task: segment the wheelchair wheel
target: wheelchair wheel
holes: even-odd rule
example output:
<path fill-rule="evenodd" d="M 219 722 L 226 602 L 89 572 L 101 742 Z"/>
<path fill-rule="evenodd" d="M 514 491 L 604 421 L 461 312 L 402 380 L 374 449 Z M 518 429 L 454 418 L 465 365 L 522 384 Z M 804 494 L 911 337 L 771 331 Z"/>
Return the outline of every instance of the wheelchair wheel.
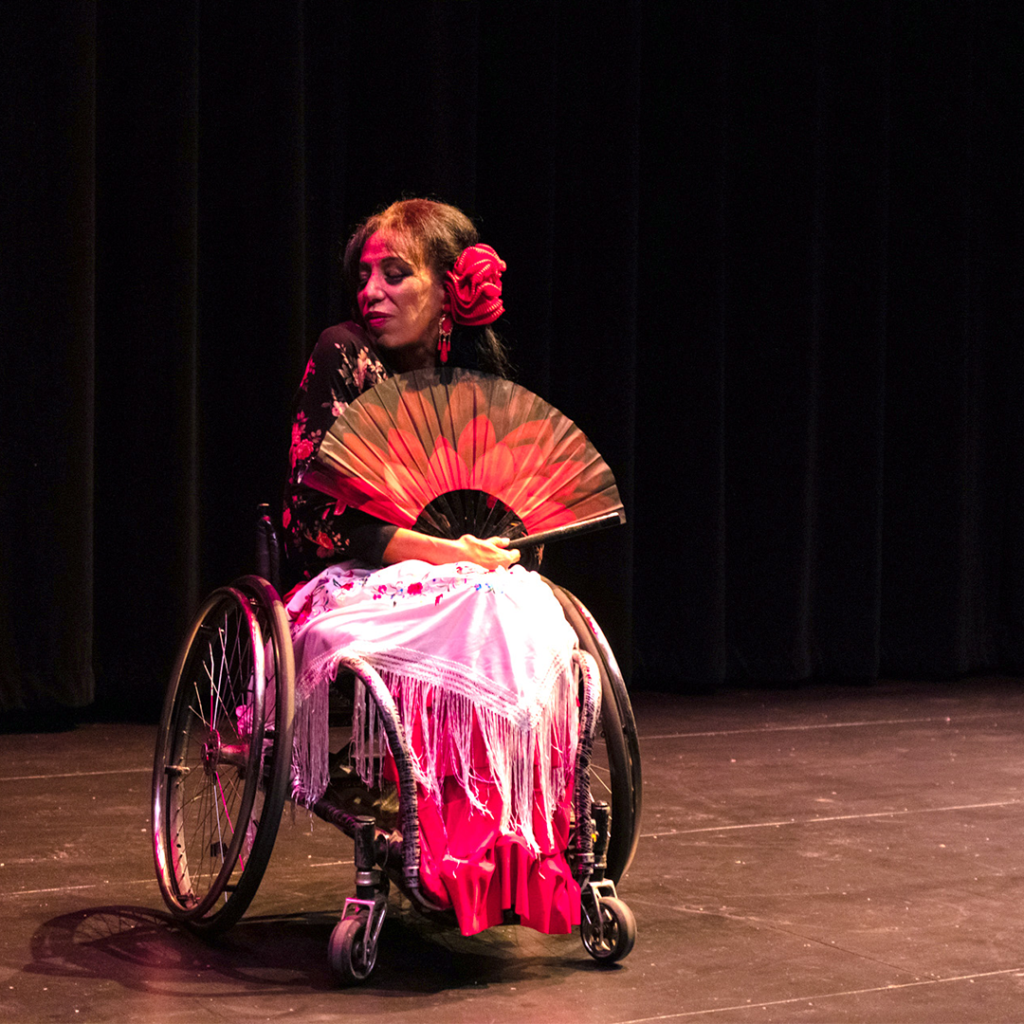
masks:
<path fill-rule="evenodd" d="M 597 901 L 595 919 L 592 920 L 584 903 L 584 918 L 581 924 L 581 938 L 588 953 L 596 960 L 606 963 L 613 963 L 624 958 L 632 950 L 636 937 L 636 924 L 634 915 L 628 906 L 617 898 L 605 897 Z"/>
<path fill-rule="evenodd" d="M 239 920 L 257 890 L 274 844 L 289 781 L 294 709 L 294 671 L 287 617 L 276 591 L 262 579 L 250 575 L 212 593 L 202 605 L 179 652 L 167 694 L 157 744 L 153 780 L 152 828 L 157 876 L 163 896 L 174 917 L 196 930 L 216 934 Z"/>
<path fill-rule="evenodd" d="M 614 655 L 601 629 L 584 605 L 572 593 L 549 582 L 567 619 L 577 633 L 582 648 L 595 657 L 601 673 L 602 709 L 595 738 L 591 774 L 591 789 L 594 799 L 607 801 L 612 809 L 605 875 L 617 884 L 630 865 L 638 842 L 642 803 L 642 780 L 639 745 L 635 721 L 627 691 Z"/>
<path fill-rule="evenodd" d="M 342 919 L 333 930 L 329 941 L 328 956 L 330 965 L 339 983 L 345 985 L 349 985 L 365 981 L 376 966 L 377 948 L 375 943 L 369 949 L 366 943 L 368 922 L 366 915 Z"/>

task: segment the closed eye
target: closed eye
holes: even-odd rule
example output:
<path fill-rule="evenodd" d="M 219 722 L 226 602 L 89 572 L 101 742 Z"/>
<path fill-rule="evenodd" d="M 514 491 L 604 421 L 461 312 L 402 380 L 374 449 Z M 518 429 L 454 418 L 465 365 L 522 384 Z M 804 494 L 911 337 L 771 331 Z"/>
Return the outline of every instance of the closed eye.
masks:
<path fill-rule="evenodd" d="M 390 285 L 397 285 L 415 273 L 414 268 L 404 260 L 398 257 L 390 257 L 380 261 L 377 265 L 386 282 Z M 369 264 L 360 264 L 358 278 L 358 290 L 364 290 L 372 275 L 374 267 Z"/>
<path fill-rule="evenodd" d="M 381 261 L 381 268 L 386 279 L 390 282 L 395 283 L 413 274 L 413 267 L 405 261 L 397 257 L 392 257 Z"/>

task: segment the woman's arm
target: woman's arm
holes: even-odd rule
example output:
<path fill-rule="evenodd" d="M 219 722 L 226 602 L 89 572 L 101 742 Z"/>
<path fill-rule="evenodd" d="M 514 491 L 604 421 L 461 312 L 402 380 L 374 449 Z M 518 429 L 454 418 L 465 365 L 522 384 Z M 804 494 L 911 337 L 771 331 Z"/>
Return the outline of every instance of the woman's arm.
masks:
<path fill-rule="evenodd" d="M 500 537 L 481 539 L 468 534 L 455 540 L 433 537 L 403 528 L 398 528 L 385 548 L 383 559 L 384 565 L 416 558 L 434 565 L 463 561 L 471 562 L 488 569 L 511 566 L 520 559 L 520 551 L 507 549 L 508 539 Z"/>
<path fill-rule="evenodd" d="M 295 399 L 290 455 L 291 472 L 286 490 L 283 523 L 291 535 L 294 546 L 302 552 L 307 569 L 314 573 L 335 560 L 353 558 L 379 565 L 387 544 L 397 528 L 351 508 L 344 508 L 333 498 L 301 483 L 302 476 L 337 416 L 365 390 L 386 377 L 384 368 L 369 349 L 364 333 L 353 324 L 341 324 L 327 329 L 322 333 L 312 354 Z"/>

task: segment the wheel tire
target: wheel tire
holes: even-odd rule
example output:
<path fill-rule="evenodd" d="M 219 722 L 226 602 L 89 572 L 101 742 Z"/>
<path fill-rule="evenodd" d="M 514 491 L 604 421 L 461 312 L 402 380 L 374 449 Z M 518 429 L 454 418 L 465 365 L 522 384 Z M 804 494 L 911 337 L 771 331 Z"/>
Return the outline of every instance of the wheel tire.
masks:
<path fill-rule="evenodd" d="M 287 618 L 275 590 L 258 577 L 245 577 L 231 586 L 218 589 L 206 599 L 190 627 L 175 664 L 159 730 L 153 777 L 152 831 L 158 883 L 173 916 L 198 932 L 215 933 L 227 929 L 241 917 L 257 890 L 273 848 L 289 780 L 294 709 L 294 674 Z"/>
<path fill-rule="evenodd" d="M 634 915 L 628 906 L 618 898 L 606 897 L 599 900 L 598 909 L 603 921 L 603 936 L 599 933 L 595 922 L 591 922 L 585 911 L 581 925 L 581 938 L 588 953 L 597 961 L 610 964 L 616 962 L 627 956 L 632 949 L 636 938 L 636 924 Z"/>
<path fill-rule="evenodd" d="M 596 659 L 601 675 L 602 697 L 601 713 L 595 737 L 591 775 L 591 790 L 594 800 L 606 800 L 612 809 L 605 876 L 617 884 L 629 867 L 637 848 L 642 808 L 642 777 L 638 736 L 629 696 L 613 653 L 602 631 L 590 613 L 573 594 L 549 582 L 567 619 L 579 638 L 581 647 Z"/>
<path fill-rule="evenodd" d="M 367 953 L 365 946 L 367 919 L 365 915 L 342 919 L 334 928 L 329 941 L 328 954 L 330 966 L 339 983 L 343 985 L 357 984 L 367 979 L 375 968 L 377 955 L 376 946 Z"/>

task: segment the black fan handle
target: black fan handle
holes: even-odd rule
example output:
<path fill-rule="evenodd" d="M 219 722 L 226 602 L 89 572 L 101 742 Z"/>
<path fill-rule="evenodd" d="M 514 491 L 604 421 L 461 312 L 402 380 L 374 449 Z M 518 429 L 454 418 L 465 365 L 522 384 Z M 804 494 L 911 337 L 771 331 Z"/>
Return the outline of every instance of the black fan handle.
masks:
<path fill-rule="evenodd" d="M 510 549 L 521 549 L 568 537 L 596 531 L 624 522 L 624 515 L 619 512 L 611 512 L 600 516 L 514 539 L 506 546 Z"/>

